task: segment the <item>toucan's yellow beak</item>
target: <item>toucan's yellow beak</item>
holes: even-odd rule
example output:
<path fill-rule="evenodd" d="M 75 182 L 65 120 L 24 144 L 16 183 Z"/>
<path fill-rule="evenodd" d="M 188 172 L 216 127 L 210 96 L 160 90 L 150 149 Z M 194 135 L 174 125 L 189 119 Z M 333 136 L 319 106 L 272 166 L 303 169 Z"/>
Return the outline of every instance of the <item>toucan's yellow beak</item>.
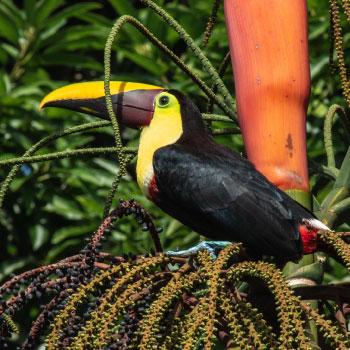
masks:
<path fill-rule="evenodd" d="M 113 109 L 120 122 L 130 127 L 139 127 L 149 125 L 153 115 L 155 98 L 164 88 L 148 84 L 127 82 L 111 82 L 110 87 Z M 108 113 L 106 107 L 104 87 L 104 82 L 94 82 L 78 83 L 66 86 L 55 90 L 48 94 L 40 103 L 40 109 L 48 107 L 60 107 L 97 116 L 104 119 L 109 119 Z"/>

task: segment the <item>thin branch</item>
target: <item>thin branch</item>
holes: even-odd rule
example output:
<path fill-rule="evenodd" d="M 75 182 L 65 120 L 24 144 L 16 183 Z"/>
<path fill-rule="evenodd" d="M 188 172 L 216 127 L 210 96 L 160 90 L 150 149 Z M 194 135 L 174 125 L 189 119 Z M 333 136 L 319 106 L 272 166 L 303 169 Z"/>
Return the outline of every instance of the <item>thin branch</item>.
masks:
<path fill-rule="evenodd" d="M 95 156 L 102 154 L 116 154 L 117 150 L 117 147 L 97 147 L 95 148 L 88 148 L 72 150 L 62 151 L 46 154 L 34 156 L 26 156 L 15 158 L 6 159 L 0 161 L 0 167 L 3 166 L 22 164 L 29 163 L 34 163 L 53 160 L 76 157 L 83 155 Z M 137 149 L 133 148 L 124 148 L 125 153 L 130 154 L 135 154 Z"/>

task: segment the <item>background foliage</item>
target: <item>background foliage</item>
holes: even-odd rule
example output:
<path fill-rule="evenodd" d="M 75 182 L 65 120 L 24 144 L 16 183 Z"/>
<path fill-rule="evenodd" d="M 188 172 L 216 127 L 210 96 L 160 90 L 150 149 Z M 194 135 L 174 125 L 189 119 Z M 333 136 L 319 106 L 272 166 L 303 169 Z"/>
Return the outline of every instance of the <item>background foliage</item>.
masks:
<path fill-rule="evenodd" d="M 93 2 L 55 0 L 25 1 L 1 0 L 0 8 L 0 159 L 18 156 L 40 139 L 58 130 L 96 119 L 81 114 L 53 109 L 38 112 L 39 102 L 46 93 L 69 82 L 103 79 L 103 50 L 106 38 L 115 19 L 120 15 L 129 14 L 141 20 L 155 35 L 172 48 L 206 81 L 207 77 L 175 32 L 165 26 L 161 19 L 135 1 L 115 0 Z M 83 245 L 83 238 L 95 230 L 102 218 L 104 202 L 117 170 L 116 156 L 105 156 L 60 160 L 21 166 L 20 174 L 13 183 L 0 214 L 0 280 L 11 274 L 76 253 Z M 329 45 L 328 2 L 309 0 L 309 28 L 312 93 L 308 116 L 308 151 L 311 173 L 315 173 L 316 164 L 325 164 L 325 156 L 322 133 L 323 119 L 330 105 L 334 103 L 344 105 L 338 78 L 329 70 Z M 127 25 L 114 48 L 113 79 L 145 82 L 178 89 L 190 95 L 205 112 L 206 99 L 197 86 L 136 30 Z M 156 225 L 164 228 L 161 238 L 165 250 L 192 245 L 200 238 L 145 200 L 134 181 L 122 181 L 119 191 L 120 198 L 134 198 L 151 211 L 155 218 Z M 184 27 L 199 44 L 202 40 L 207 19 L 213 3 L 206 1 L 179 1 L 159 1 Z M 122 220 L 113 232 L 107 248 L 115 255 L 127 252 L 142 253 L 150 249 L 152 245 L 147 234 L 137 230 L 136 224 Z M 113 146 L 112 130 L 104 129 L 61 139 L 41 150 L 39 154 L 51 151 L 72 149 L 85 146 Z M 216 26 L 205 52 L 215 66 L 219 66 L 228 49 L 222 9 Z M 320 202 L 329 191 L 331 184 L 315 175 L 311 178 L 315 196 Z M 337 161 L 343 160 L 346 150 L 345 135 L 342 128 L 338 126 L 334 141 Z M 243 152 L 242 140 L 239 135 L 217 136 L 217 140 Z M 332 273 L 326 274 L 326 281 L 338 281 L 345 278 L 342 268 L 331 261 Z M 127 146 L 137 146 L 138 132 L 126 128 L 122 134 Z M 231 69 L 227 69 L 224 80 L 233 89 Z M 126 179 L 135 178 L 133 162 L 129 167 Z M 9 169 L 0 167 L 0 179 L 4 178 Z M 345 35 L 345 45 L 349 40 L 349 35 Z M 38 313 L 33 305 L 32 315 Z M 344 224 L 344 230 L 350 229 Z"/>

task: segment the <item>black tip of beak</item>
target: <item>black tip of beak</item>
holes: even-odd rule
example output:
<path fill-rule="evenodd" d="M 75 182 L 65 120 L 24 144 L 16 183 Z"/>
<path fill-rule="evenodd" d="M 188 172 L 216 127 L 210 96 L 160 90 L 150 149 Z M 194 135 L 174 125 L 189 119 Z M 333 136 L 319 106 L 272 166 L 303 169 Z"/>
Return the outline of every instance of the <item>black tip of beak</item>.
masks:
<path fill-rule="evenodd" d="M 57 100 L 49 101 L 41 105 L 40 104 L 40 109 L 48 107 L 54 107 L 67 109 L 78 112 L 85 113 L 99 117 L 103 119 L 109 119 L 108 114 L 105 103 L 104 104 L 98 101 L 98 99 L 65 99 L 63 100 Z"/>

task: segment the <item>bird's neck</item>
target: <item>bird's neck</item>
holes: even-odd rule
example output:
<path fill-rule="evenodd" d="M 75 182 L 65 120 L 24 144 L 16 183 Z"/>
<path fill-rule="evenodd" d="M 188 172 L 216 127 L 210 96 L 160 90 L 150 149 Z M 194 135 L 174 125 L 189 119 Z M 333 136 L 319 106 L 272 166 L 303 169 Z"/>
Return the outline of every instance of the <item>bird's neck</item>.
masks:
<path fill-rule="evenodd" d="M 137 181 L 141 189 L 146 196 L 150 198 L 149 187 L 154 176 L 153 163 L 153 157 L 155 152 L 162 147 L 175 143 L 181 136 L 183 132 L 182 127 L 182 122 L 180 112 L 175 115 L 164 116 L 164 115 L 159 116 L 155 115 L 152 120 L 151 124 L 143 129 L 141 133 L 138 153 L 138 157 L 136 170 L 137 174 Z"/>

